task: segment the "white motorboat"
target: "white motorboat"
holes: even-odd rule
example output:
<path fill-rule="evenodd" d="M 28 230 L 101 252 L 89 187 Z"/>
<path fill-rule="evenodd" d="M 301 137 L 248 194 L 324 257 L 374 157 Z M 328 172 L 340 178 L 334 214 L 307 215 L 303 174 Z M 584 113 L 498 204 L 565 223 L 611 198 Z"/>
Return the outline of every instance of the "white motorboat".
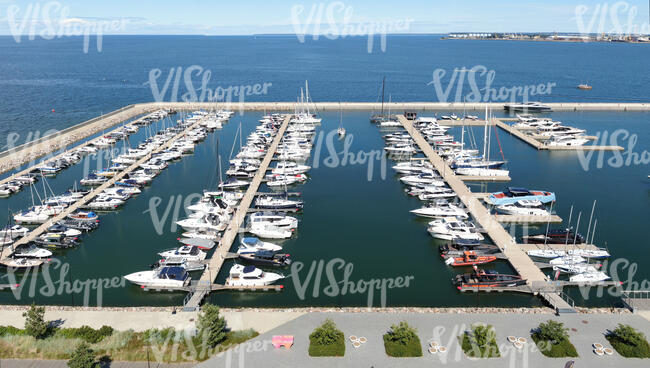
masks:
<path fill-rule="evenodd" d="M 28 224 L 40 224 L 45 222 L 49 219 L 49 215 L 39 211 L 37 211 L 32 208 L 21 212 L 13 216 L 15 222 L 21 224 L 21 223 Z"/>
<path fill-rule="evenodd" d="M 260 212 L 255 212 L 249 216 L 249 224 L 252 226 L 256 224 L 262 224 L 271 225 L 280 228 L 289 230 L 297 228 L 298 224 L 298 220 L 295 218 L 284 214 L 279 212 L 267 211 L 262 211 Z"/>
<path fill-rule="evenodd" d="M 262 271 L 254 266 L 245 266 L 236 264 L 230 269 L 229 276 L 226 281 L 226 285 L 231 286 L 260 286 L 269 285 L 285 277 L 281 275 L 274 273 Z"/>
<path fill-rule="evenodd" d="M 306 165 L 302 165 L 295 162 L 283 162 L 278 163 L 272 170 L 272 174 L 280 174 L 289 175 L 304 174 L 312 168 Z"/>
<path fill-rule="evenodd" d="M 33 244 L 28 245 L 20 246 L 15 249 L 13 255 L 14 257 L 25 258 L 48 258 L 52 256 L 52 252 L 48 250 L 40 248 Z"/>
<path fill-rule="evenodd" d="M 400 181 L 408 185 L 422 187 L 427 186 L 446 186 L 445 182 L 436 174 L 420 174 L 418 175 L 400 177 Z"/>
<path fill-rule="evenodd" d="M 264 251 L 277 252 L 282 250 L 281 246 L 268 242 L 264 242 L 259 239 L 255 237 L 240 237 L 240 244 L 237 251 L 238 254 L 251 254 L 255 253 L 259 251 Z"/>
<path fill-rule="evenodd" d="M 237 189 L 246 187 L 250 185 L 250 182 L 236 179 L 234 178 L 229 178 L 224 182 L 220 183 L 218 187 L 222 189 Z"/>
<path fill-rule="evenodd" d="M 419 160 L 415 161 L 411 161 L 401 162 L 392 167 L 396 172 L 403 174 L 410 174 L 414 172 L 430 172 L 430 170 L 433 170 L 433 165 L 430 163 L 423 160 Z"/>
<path fill-rule="evenodd" d="M 509 176 L 509 170 L 477 167 L 461 167 L 454 170 L 457 175 L 470 176 L 492 177 L 505 176 Z"/>
<path fill-rule="evenodd" d="M 253 223 L 248 231 L 250 233 L 261 238 L 270 239 L 286 239 L 290 238 L 293 234 L 292 230 L 287 229 L 266 223 Z"/>
<path fill-rule="evenodd" d="M 218 239 L 219 234 L 220 233 L 216 231 L 206 230 L 197 229 L 199 230 L 194 230 L 182 233 L 182 236 L 186 238 L 197 239 L 213 240 L 213 241 Z"/>
<path fill-rule="evenodd" d="M 3 238 L 8 236 L 12 238 L 16 238 L 24 236 L 30 231 L 28 228 L 15 224 L 17 225 L 9 225 L 4 228 L 0 231 L 0 237 L 4 237 Z"/>
<path fill-rule="evenodd" d="M 595 272 L 590 272 L 577 274 L 569 278 L 569 282 L 585 284 L 591 283 L 596 283 L 609 280 L 612 278 L 600 270 Z"/>
<path fill-rule="evenodd" d="M 168 288 L 172 289 L 177 288 L 181 288 L 189 285 L 191 280 L 185 268 L 173 266 L 174 267 L 163 267 L 155 270 L 138 272 L 123 276 L 126 280 L 137 285 L 149 288 Z"/>
<path fill-rule="evenodd" d="M 294 209 L 298 210 L 303 208 L 303 202 L 295 200 L 289 200 L 288 198 L 284 198 L 280 196 L 268 195 L 261 195 L 256 198 L 255 203 L 255 207 L 262 209 Z"/>
<path fill-rule="evenodd" d="M 438 239 L 447 240 L 457 239 L 470 240 L 475 240 L 482 241 L 484 238 L 477 230 L 473 223 L 464 221 L 453 217 L 446 217 L 429 222 L 427 229 L 431 236 Z"/>
<path fill-rule="evenodd" d="M 95 210 L 112 210 L 117 208 L 125 203 L 124 200 L 102 195 L 100 195 L 86 205 L 87 208 Z"/>
<path fill-rule="evenodd" d="M 428 205 L 418 209 L 412 210 L 410 212 L 418 216 L 423 217 L 433 218 L 446 217 L 456 217 L 466 219 L 469 217 L 465 210 L 455 205 L 451 204 L 434 204 L 432 205 Z"/>
<path fill-rule="evenodd" d="M 495 210 L 499 213 L 511 215 L 519 215 L 542 216 L 550 216 L 550 212 L 545 209 L 541 201 L 537 200 L 519 200 L 518 202 L 500 205 L 495 207 Z"/>
<path fill-rule="evenodd" d="M 589 142 L 589 140 L 579 135 L 577 136 L 570 135 L 566 136 L 552 136 L 546 143 L 547 146 L 552 146 L 556 147 L 563 146 L 582 146 Z"/>
<path fill-rule="evenodd" d="M 275 187 L 283 187 L 291 185 L 302 182 L 307 180 L 307 176 L 304 174 L 290 175 L 286 175 L 272 174 L 269 176 L 267 176 L 267 180 L 266 185 L 272 188 Z"/>
<path fill-rule="evenodd" d="M 182 220 L 176 222 L 176 224 L 180 226 L 186 230 L 197 230 L 199 229 L 215 231 L 223 231 L 227 226 L 227 218 L 218 215 L 210 214 L 204 214 L 202 212 L 200 217 L 192 217 Z"/>
<path fill-rule="evenodd" d="M 196 262 L 199 261 L 203 261 L 206 257 L 206 253 L 195 246 L 184 245 L 178 248 L 168 250 L 158 253 L 162 257 L 166 258 L 175 257 L 179 257 L 184 260 Z"/>

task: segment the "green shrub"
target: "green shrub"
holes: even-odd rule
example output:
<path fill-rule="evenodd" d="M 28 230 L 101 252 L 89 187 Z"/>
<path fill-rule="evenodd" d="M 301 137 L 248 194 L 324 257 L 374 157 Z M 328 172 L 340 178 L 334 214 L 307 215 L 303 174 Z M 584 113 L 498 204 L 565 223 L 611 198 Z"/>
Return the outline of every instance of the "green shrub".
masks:
<path fill-rule="evenodd" d="M 607 339 L 615 350 L 623 357 L 642 358 L 650 358 L 650 346 L 647 341 L 644 334 L 640 332 L 628 325 L 619 324 L 615 330 L 610 334 L 606 336 Z"/>
<path fill-rule="evenodd" d="M 87 343 L 81 342 L 73 353 L 70 359 L 67 363 L 69 368 L 94 368 L 96 365 L 95 358 L 95 354 L 93 350 L 89 347 Z"/>
<path fill-rule="evenodd" d="M 496 334 L 493 326 L 484 324 L 476 324 L 471 326 L 471 331 L 467 331 L 459 337 L 462 349 L 468 357 L 482 358 L 487 358 L 500 357 L 500 352 L 496 340 Z"/>
<path fill-rule="evenodd" d="M 208 303 L 202 307 L 197 322 L 197 328 L 200 336 L 206 336 L 208 346 L 214 347 L 225 340 L 227 336 L 227 327 L 225 319 L 219 315 L 219 307 Z"/>
<path fill-rule="evenodd" d="M 13 326 L 0 326 L 0 337 L 5 336 L 21 336 L 26 334 L 24 330 L 17 328 Z"/>
<path fill-rule="evenodd" d="M 23 313 L 22 317 L 25 317 L 25 333 L 28 335 L 38 339 L 46 336 L 48 332 L 48 323 L 44 320 L 45 308 L 43 307 L 38 307 L 33 303 L 28 311 Z"/>
<path fill-rule="evenodd" d="M 531 335 L 531 337 L 544 356 L 557 358 L 564 357 L 578 357 L 578 354 L 574 346 L 569 340 L 568 329 L 564 327 L 563 323 L 550 320 L 549 321 L 541 323 L 535 331 Z"/>
<path fill-rule="evenodd" d="M 143 339 L 146 344 L 162 344 L 169 339 L 171 341 L 176 338 L 176 332 L 174 328 L 170 327 L 161 330 L 157 329 L 151 329 L 144 331 L 143 335 Z"/>
<path fill-rule="evenodd" d="M 68 328 L 58 329 L 56 332 L 56 336 L 59 336 L 72 339 L 78 338 L 83 340 L 91 344 L 95 344 L 101 341 L 106 337 L 113 335 L 113 329 L 108 326 L 103 326 L 99 329 L 94 329 L 85 325 L 78 328 Z"/>
<path fill-rule="evenodd" d="M 422 348 L 419 338 L 416 333 L 416 330 L 405 322 L 401 322 L 397 325 L 392 325 L 390 330 L 383 337 L 386 354 L 392 357 L 417 357 L 422 356 Z"/>
<path fill-rule="evenodd" d="M 317 357 L 322 356 L 344 356 L 345 352 L 345 338 L 343 332 L 337 329 L 337 327 L 331 319 L 327 319 L 323 324 L 315 329 L 309 337 L 310 341 L 309 351 L 309 355 Z"/>

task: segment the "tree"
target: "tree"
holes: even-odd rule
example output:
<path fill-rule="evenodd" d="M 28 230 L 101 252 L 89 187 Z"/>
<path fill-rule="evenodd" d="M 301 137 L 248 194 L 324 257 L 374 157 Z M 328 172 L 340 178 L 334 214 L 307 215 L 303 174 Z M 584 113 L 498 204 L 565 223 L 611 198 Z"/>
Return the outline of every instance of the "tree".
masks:
<path fill-rule="evenodd" d="M 550 341 L 556 344 L 561 343 L 569 338 L 568 332 L 567 334 L 568 329 L 564 327 L 563 323 L 551 320 L 544 323 L 540 323 L 537 333 L 538 337 L 542 340 Z"/>
<path fill-rule="evenodd" d="M 43 337 L 47 334 L 48 328 L 48 323 L 44 320 L 45 308 L 43 307 L 38 307 L 33 303 L 28 311 L 23 313 L 22 317 L 25 317 L 25 330 L 27 334 L 33 337 L 38 339 Z"/>
<path fill-rule="evenodd" d="M 619 324 L 616 329 L 612 331 L 615 336 L 624 343 L 630 345 L 639 347 L 643 345 L 645 341 L 645 336 L 629 325 Z"/>
<path fill-rule="evenodd" d="M 397 325 L 392 325 L 390 330 L 387 335 L 388 335 L 387 339 L 392 342 L 401 344 L 406 345 L 416 337 L 416 329 L 412 327 L 406 322 L 402 321 Z"/>
<path fill-rule="evenodd" d="M 82 342 L 82 343 L 78 345 L 67 364 L 69 368 L 93 368 L 96 366 L 95 359 L 95 354 L 93 350 L 89 346 L 86 342 Z"/>
<path fill-rule="evenodd" d="M 331 319 L 327 319 L 323 324 L 314 330 L 310 337 L 311 340 L 320 345 L 330 345 L 335 343 L 340 340 L 344 337 L 342 331 L 338 330 L 336 325 Z"/>
<path fill-rule="evenodd" d="M 495 338 L 496 334 L 494 330 L 493 326 L 484 324 L 475 324 L 472 329 L 472 334 L 473 342 L 479 347 L 483 348 L 489 345 Z"/>
<path fill-rule="evenodd" d="M 212 347 L 214 347 L 226 338 L 227 328 L 226 322 L 224 318 L 219 315 L 219 307 L 208 303 L 203 306 L 197 321 L 197 325 L 200 335 L 205 336 L 207 344 Z"/>

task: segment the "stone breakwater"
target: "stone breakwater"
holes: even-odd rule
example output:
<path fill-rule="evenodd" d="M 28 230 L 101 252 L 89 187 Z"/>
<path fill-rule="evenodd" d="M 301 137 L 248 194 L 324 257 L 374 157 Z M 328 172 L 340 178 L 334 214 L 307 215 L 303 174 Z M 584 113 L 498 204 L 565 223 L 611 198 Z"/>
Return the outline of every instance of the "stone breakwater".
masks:
<path fill-rule="evenodd" d="M 554 310 L 546 307 L 524 308 L 494 308 L 486 307 L 482 308 L 478 307 L 466 308 L 462 307 L 456 308 L 430 308 L 408 307 L 378 308 L 350 307 L 337 308 L 315 307 L 310 307 L 306 308 L 221 308 L 221 312 L 255 312 L 266 313 L 270 312 L 283 313 L 383 313 L 390 314 L 409 313 L 432 314 L 555 314 Z M 45 306 L 48 311 L 95 311 L 100 312 L 107 311 L 140 312 L 144 313 L 151 312 L 159 312 L 180 313 L 180 307 L 80 307 L 58 306 Z M 587 308 L 575 307 L 579 314 L 630 314 L 630 310 L 623 308 Z M 23 311 L 29 309 L 30 306 L 5 305 L 0 307 L 0 311 Z"/>

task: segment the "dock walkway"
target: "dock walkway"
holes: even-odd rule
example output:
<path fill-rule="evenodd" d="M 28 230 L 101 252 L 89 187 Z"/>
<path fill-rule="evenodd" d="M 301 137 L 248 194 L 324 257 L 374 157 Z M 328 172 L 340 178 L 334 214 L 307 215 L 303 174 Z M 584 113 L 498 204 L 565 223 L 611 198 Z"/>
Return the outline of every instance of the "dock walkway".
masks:
<path fill-rule="evenodd" d="M 186 135 L 187 131 L 196 128 L 201 122 L 201 120 L 188 127 L 148 154 L 141 158 L 124 170 L 120 172 L 101 185 L 93 189 L 86 195 L 73 204 L 67 207 L 63 212 L 47 221 L 31 231 L 25 236 L 21 238 L 10 246 L 5 246 L 0 255 L 0 259 L 4 259 L 12 254 L 15 247 L 28 243 L 32 241 L 42 234 L 51 226 L 55 223 L 64 219 L 73 212 L 81 208 L 106 189 L 110 187 L 123 178 L 132 171 L 137 170 L 140 166 L 151 158 L 155 154 L 170 147 L 177 140 Z"/>
<path fill-rule="evenodd" d="M 423 137 L 403 115 L 399 115 L 398 119 L 405 129 L 415 141 L 435 168 L 466 207 L 476 221 L 478 226 L 484 229 L 492 240 L 499 248 L 520 276 L 527 281 L 527 285 L 533 289 L 540 289 L 542 285 L 547 284 L 546 275 L 537 267 L 524 250 L 517 246 L 516 242 L 497 220 L 491 215 L 489 211 L 469 189 L 463 182 L 434 150 Z M 545 293 L 545 299 L 558 310 L 566 311 L 573 310 L 573 307 L 563 300 L 560 296 L 553 293 Z"/>
<path fill-rule="evenodd" d="M 280 142 L 290 122 L 291 115 L 287 115 L 279 129 L 260 166 L 246 192 L 241 200 L 239 205 L 222 237 L 219 245 L 210 259 L 206 268 L 198 282 L 196 289 L 191 291 L 184 304 L 183 311 L 193 311 L 197 310 L 201 302 L 212 289 L 212 284 L 214 283 L 235 239 L 239 233 L 240 229 L 244 223 L 245 218 L 262 181 Z"/>

